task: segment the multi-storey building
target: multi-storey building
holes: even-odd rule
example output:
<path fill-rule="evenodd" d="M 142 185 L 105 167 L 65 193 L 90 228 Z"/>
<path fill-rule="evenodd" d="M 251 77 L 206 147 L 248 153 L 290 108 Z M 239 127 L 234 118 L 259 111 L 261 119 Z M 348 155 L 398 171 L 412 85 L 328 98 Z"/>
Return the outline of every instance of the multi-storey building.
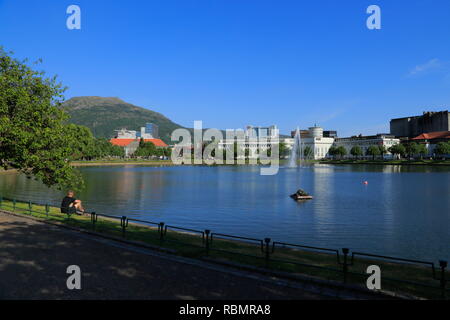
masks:
<path fill-rule="evenodd" d="M 439 112 L 425 112 L 420 116 L 415 116 L 393 119 L 390 122 L 390 133 L 396 137 L 405 138 L 413 138 L 425 133 L 437 132 L 450 131 L 450 113 L 447 111 L 441 111 Z"/>

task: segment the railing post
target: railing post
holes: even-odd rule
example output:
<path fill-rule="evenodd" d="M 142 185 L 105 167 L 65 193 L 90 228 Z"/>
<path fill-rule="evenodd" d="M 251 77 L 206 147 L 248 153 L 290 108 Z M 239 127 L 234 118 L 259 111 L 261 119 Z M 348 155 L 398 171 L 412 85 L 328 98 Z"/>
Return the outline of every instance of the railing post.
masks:
<path fill-rule="evenodd" d="M 164 239 L 164 227 L 165 223 L 164 222 L 160 222 L 158 226 L 159 231 L 160 235 L 160 245 L 161 245 Z"/>
<path fill-rule="evenodd" d="M 348 265 L 348 259 L 349 249 L 347 248 L 343 248 L 342 251 L 344 256 L 343 261 L 343 278 L 344 283 L 347 283 Z"/>
<path fill-rule="evenodd" d="M 209 252 L 210 248 L 209 249 L 210 244 L 209 239 L 210 239 L 210 235 L 211 231 L 209 230 L 205 230 L 206 242 L 205 241 L 206 256 L 209 256 Z"/>
<path fill-rule="evenodd" d="M 446 268 L 448 264 L 447 261 L 440 260 L 439 262 L 441 269 L 441 276 L 440 280 L 441 294 L 442 299 L 446 299 Z"/>
<path fill-rule="evenodd" d="M 122 234 L 125 239 L 126 226 L 127 227 L 128 225 L 128 220 L 126 216 L 122 216 L 121 220 Z"/>
<path fill-rule="evenodd" d="M 29 214 L 32 215 L 32 204 L 30 200 L 28 203 L 29 210 Z"/>
<path fill-rule="evenodd" d="M 92 212 L 91 215 L 91 220 L 93 229 L 95 232 L 97 219 L 98 218 L 95 212 Z"/>
<path fill-rule="evenodd" d="M 48 219 L 50 209 L 48 204 L 46 204 L 45 207 L 46 215 Z"/>
<path fill-rule="evenodd" d="M 17 210 L 16 209 L 16 199 L 13 199 L 13 211 Z"/>
<path fill-rule="evenodd" d="M 271 240 L 270 238 L 266 238 L 264 239 L 265 245 L 265 260 L 266 268 L 270 267 L 269 266 L 270 254 L 270 244 Z"/>

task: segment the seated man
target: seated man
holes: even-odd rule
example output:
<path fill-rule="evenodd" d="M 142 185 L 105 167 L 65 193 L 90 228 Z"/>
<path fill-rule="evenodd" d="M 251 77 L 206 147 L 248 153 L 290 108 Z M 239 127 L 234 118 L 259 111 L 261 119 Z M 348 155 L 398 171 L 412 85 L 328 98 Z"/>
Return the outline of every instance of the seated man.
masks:
<path fill-rule="evenodd" d="M 82 215 L 84 213 L 84 209 L 80 200 L 78 200 L 73 196 L 75 195 L 73 191 L 68 191 L 67 195 L 66 196 L 62 201 L 61 206 L 61 213 L 70 214 L 78 214 Z"/>

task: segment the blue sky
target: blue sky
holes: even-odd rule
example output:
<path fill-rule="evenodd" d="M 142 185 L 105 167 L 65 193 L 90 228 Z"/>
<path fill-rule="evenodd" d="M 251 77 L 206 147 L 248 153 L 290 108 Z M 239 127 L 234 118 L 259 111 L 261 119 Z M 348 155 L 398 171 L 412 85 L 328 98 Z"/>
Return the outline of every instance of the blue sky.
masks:
<path fill-rule="evenodd" d="M 390 118 L 419 114 L 425 110 L 447 110 L 450 103 L 450 0 L 345 1 L 329 0 L 302 1 L 226 0 L 144 0 L 70 0 L 0 0 L 0 44 L 20 58 L 43 59 L 41 67 L 50 75 L 58 74 L 59 80 L 69 87 L 65 97 L 88 95 L 119 97 L 131 103 L 160 112 L 181 125 L 192 127 L 194 120 L 203 120 L 205 127 L 225 128 L 241 128 L 248 124 L 259 125 L 277 124 L 284 134 L 298 126 L 307 127 L 316 123 L 327 129 L 337 129 L 340 136 L 388 132 Z M 366 29 L 366 8 L 372 4 L 380 5 L 382 12 L 382 30 Z M 73 3 L 82 9 L 82 30 L 66 29 L 66 8 Z"/>

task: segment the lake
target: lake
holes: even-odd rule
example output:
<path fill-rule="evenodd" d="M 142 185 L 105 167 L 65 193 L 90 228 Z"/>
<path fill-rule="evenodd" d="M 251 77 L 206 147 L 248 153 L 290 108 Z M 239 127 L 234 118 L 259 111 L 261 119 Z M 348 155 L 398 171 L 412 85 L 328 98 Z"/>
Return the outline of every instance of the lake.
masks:
<path fill-rule="evenodd" d="M 250 237 L 262 238 L 269 237 L 274 240 L 336 249 L 347 247 L 355 251 L 435 261 L 439 259 L 450 259 L 450 167 L 349 165 L 316 165 L 295 169 L 281 168 L 279 174 L 274 176 L 260 176 L 258 167 L 247 166 L 189 167 L 158 167 L 130 166 L 92 167 L 80 168 L 86 182 L 86 190 L 78 195 L 89 210 L 112 215 L 132 217 L 184 227 Z M 0 195 L 43 203 L 59 204 L 63 194 L 45 187 L 40 183 L 16 174 L 2 174 L 0 178 Z M 313 201 L 297 203 L 288 196 L 300 188 L 306 190 L 315 197 Z"/>

